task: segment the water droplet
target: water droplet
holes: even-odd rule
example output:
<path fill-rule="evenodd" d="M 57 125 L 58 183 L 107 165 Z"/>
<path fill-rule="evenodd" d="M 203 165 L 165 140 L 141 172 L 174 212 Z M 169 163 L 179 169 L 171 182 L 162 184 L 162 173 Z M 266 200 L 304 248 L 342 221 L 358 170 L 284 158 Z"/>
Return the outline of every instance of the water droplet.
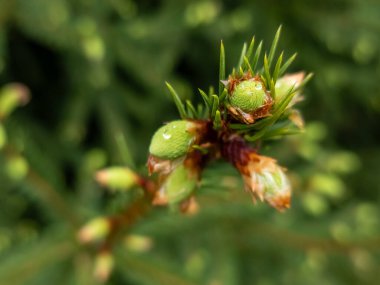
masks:
<path fill-rule="evenodd" d="M 260 83 L 256 84 L 255 89 L 257 90 L 261 90 L 262 89 L 262 85 L 263 84 Z"/>
<path fill-rule="evenodd" d="M 171 138 L 173 136 L 170 134 L 166 132 L 168 131 L 165 130 L 162 136 L 163 136 L 164 139 L 167 140 Z"/>

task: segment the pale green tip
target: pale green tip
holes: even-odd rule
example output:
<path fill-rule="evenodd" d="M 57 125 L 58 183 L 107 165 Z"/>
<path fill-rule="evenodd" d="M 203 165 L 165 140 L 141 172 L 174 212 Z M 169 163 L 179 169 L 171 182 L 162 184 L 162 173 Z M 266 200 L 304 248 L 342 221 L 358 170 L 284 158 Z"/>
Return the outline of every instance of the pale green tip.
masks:
<path fill-rule="evenodd" d="M 165 186 L 165 191 L 169 204 L 175 204 L 181 202 L 185 199 L 189 197 L 194 190 L 196 186 L 196 180 L 190 176 L 189 170 L 185 166 L 181 165 L 175 169 L 170 175 L 167 180 Z"/>
<path fill-rule="evenodd" d="M 115 166 L 117 167 L 112 167 L 100 170 L 96 173 L 95 177 L 98 183 L 102 185 L 111 189 L 120 190 L 125 190 L 129 189 L 135 185 L 136 185 L 138 177 L 133 171 L 128 168 L 124 167 L 119 167 Z"/>
<path fill-rule="evenodd" d="M 233 107 L 238 108 L 245 112 L 249 113 L 254 111 L 263 105 L 264 105 L 266 95 L 265 93 L 263 84 L 259 81 L 251 80 L 243 81 L 236 86 L 230 98 L 230 102 Z"/>
<path fill-rule="evenodd" d="M 189 132 L 193 124 L 185 120 L 179 120 L 168 123 L 157 130 L 152 139 L 149 149 L 150 154 L 159 158 L 164 159 L 174 159 L 184 155 L 187 153 L 191 145 L 194 140 L 195 135 Z"/>

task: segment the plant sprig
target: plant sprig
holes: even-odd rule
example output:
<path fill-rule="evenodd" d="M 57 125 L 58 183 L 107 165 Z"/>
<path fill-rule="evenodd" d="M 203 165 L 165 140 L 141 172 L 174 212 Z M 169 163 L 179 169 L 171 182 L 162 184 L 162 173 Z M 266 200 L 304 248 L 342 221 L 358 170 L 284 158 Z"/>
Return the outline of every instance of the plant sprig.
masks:
<path fill-rule="evenodd" d="M 226 77 L 226 58 L 223 40 L 220 45 L 218 95 L 213 92 L 214 88 L 212 86 L 211 92 L 207 93 L 201 89 L 198 89 L 204 103 L 196 108 L 188 99 L 184 105 L 172 86 L 167 82 L 167 86 L 176 105 L 182 119 L 191 119 L 200 120 L 207 119 L 211 120 L 215 129 L 220 129 L 223 125 L 227 125 L 228 129 L 232 132 L 236 132 L 244 136 L 247 141 L 253 142 L 260 139 L 264 140 L 272 136 L 266 134 L 267 132 L 272 133 L 275 128 L 278 134 L 286 135 L 296 133 L 286 131 L 284 121 L 289 121 L 287 116 L 284 116 L 284 112 L 289 108 L 292 101 L 299 93 L 308 81 L 312 78 L 313 74 L 309 74 L 300 82 L 296 85 L 290 87 L 282 98 L 277 98 L 276 85 L 278 81 L 286 72 L 297 56 L 297 53 L 292 54 L 289 58 L 285 59 L 285 54 L 283 50 L 277 57 L 276 54 L 283 26 L 279 26 L 274 37 L 268 53 L 266 51 L 261 60 L 263 40 L 256 47 L 256 40 L 253 36 L 248 46 L 245 42 L 242 49 L 237 66 L 231 70 L 230 74 Z M 230 95 L 227 87 L 229 78 L 238 78 L 248 75 L 258 76 L 274 101 L 274 103 L 270 111 L 270 116 L 265 117 L 257 120 L 251 124 L 245 124 L 231 120 L 225 120 L 229 118 L 228 107 L 228 99 Z"/>

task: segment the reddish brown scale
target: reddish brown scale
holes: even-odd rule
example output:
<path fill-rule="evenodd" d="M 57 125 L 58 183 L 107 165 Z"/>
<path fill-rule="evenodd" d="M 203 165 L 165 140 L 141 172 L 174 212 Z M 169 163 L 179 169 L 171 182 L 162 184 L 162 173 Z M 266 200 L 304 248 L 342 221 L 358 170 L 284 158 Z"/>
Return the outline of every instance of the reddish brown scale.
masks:
<path fill-rule="evenodd" d="M 244 174 L 248 174 L 246 166 L 248 162 L 252 160 L 252 154 L 257 152 L 245 142 L 244 139 L 236 135 L 232 135 L 225 140 L 222 146 L 221 152 L 223 157 L 228 161 L 234 165 L 238 170 Z"/>
<path fill-rule="evenodd" d="M 266 97 L 264 105 L 256 110 L 256 111 L 251 114 L 254 118 L 255 119 L 261 118 L 265 117 L 269 115 L 269 111 L 271 108 L 274 102 L 274 101 L 270 95 L 266 91 Z"/>
<path fill-rule="evenodd" d="M 240 77 L 234 77 L 230 75 L 227 82 L 228 89 L 228 93 L 230 96 L 233 92 L 237 84 L 238 84 L 243 81 L 253 79 L 257 81 L 261 81 L 260 77 L 256 75 L 257 76 L 252 76 L 252 75 L 249 71 L 242 76 Z"/>

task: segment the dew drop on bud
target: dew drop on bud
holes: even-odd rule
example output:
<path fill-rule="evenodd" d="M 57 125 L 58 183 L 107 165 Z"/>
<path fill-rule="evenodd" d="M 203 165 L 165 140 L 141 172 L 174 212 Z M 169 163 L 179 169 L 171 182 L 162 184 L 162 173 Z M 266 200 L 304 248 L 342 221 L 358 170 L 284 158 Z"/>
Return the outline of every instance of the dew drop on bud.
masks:
<path fill-rule="evenodd" d="M 255 89 L 257 90 L 261 90 L 262 89 L 262 85 L 263 84 L 260 83 L 256 84 Z"/>
<path fill-rule="evenodd" d="M 170 139 L 172 135 L 170 134 L 166 131 L 165 131 L 162 136 L 164 136 L 162 137 L 166 140 Z"/>

